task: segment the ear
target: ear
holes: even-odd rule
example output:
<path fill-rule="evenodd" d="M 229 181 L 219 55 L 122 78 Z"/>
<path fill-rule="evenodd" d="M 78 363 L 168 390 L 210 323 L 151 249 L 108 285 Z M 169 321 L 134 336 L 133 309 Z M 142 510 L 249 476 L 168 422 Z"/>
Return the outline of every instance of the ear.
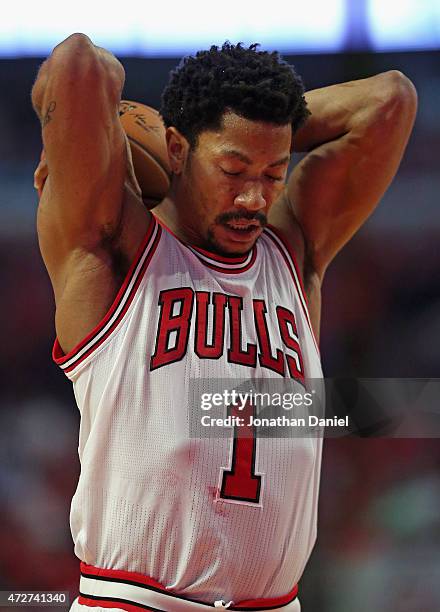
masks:
<path fill-rule="evenodd" d="M 166 130 L 166 138 L 169 161 L 173 174 L 178 175 L 182 173 L 189 150 L 189 144 L 186 138 L 174 127 L 168 127 Z"/>

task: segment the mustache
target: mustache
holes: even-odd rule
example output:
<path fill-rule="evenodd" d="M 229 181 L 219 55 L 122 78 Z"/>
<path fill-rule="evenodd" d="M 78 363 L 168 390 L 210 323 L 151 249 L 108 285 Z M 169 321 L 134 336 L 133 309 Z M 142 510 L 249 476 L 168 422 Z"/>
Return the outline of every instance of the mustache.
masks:
<path fill-rule="evenodd" d="M 249 221 L 257 221 L 264 228 L 268 223 L 266 215 L 260 212 L 253 213 L 249 212 L 243 212 L 241 213 L 223 213 L 217 217 L 217 222 L 223 224 L 233 221 L 240 221 L 244 220 Z"/>

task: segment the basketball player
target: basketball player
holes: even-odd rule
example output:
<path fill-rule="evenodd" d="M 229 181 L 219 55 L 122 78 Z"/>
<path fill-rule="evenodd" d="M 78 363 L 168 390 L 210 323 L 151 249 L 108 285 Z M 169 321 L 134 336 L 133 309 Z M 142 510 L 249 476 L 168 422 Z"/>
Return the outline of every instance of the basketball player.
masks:
<path fill-rule="evenodd" d="M 187 612 L 220 609 L 300 611 L 297 586 L 315 541 L 321 446 L 319 438 L 258 438 L 252 430 L 250 444 L 239 444 L 239 437 L 190 438 L 188 423 L 199 414 L 189 400 L 190 379 L 297 379 L 322 377 L 318 348 L 321 285 L 327 266 L 373 210 L 396 173 L 417 112 L 414 86 L 398 71 L 304 93 L 300 78 L 277 54 L 226 44 L 186 59 L 172 75 L 161 101 L 172 180 L 167 197 L 151 212 L 143 206 L 118 112 L 125 71 L 115 57 L 78 33 L 58 45 L 40 69 L 31 97 L 40 120 L 46 158 L 35 176 L 39 187 L 48 172 L 38 210 L 38 231 L 41 250 L 55 293 L 57 338 L 53 356 L 73 384 L 81 416 L 79 447 L 81 475 L 71 508 L 71 528 L 81 567 L 80 595 L 72 609 Z M 286 181 L 291 150 L 308 152 Z"/>

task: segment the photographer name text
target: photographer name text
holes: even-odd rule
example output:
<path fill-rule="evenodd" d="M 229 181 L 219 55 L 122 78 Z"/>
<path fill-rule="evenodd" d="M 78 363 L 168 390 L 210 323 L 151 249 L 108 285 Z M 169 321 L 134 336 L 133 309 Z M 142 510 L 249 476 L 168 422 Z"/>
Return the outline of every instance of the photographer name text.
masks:
<path fill-rule="evenodd" d="M 222 418 L 217 418 L 205 414 L 201 418 L 201 424 L 205 427 L 349 427 L 348 415 L 343 418 L 339 417 L 321 418 L 314 415 L 310 415 L 306 418 L 296 418 L 283 415 L 271 418 L 259 417 L 252 415 L 248 418 L 232 415 Z"/>

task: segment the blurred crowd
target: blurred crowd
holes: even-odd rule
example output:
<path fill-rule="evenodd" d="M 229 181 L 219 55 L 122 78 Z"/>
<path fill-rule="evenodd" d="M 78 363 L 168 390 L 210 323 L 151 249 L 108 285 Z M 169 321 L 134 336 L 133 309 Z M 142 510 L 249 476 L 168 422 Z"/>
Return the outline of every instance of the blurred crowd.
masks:
<path fill-rule="evenodd" d="M 13 83 L 11 96 L 0 99 L 0 121 L 4 137 L 0 146 L 1 207 L 0 252 L 2 342 L 0 352 L 0 589 L 70 590 L 72 598 L 77 593 L 79 570 L 69 533 L 69 507 L 79 473 L 77 446 L 79 416 L 69 382 L 51 361 L 51 347 L 54 336 L 54 307 L 50 284 L 40 257 L 35 232 L 36 197 L 32 189 L 32 169 L 39 156 L 38 123 L 30 110 L 29 91 L 38 61 L 0 62 L 1 82 Z M 399 174 L 374 216 L 335 261 L 324 283 L 321 349 L 325 374 L 329 377 L 363 377 L 436 378 L 440 361 L 440 228 L 438 160 L 440 125 L 437 120 L 440 90 L 434 53 L 397 56 L 372 56 L 299 58 L 297 64 L 308 88 L 367 75 L 394 67 L 402 69 L 415 81 L 420 97 L 420 110 L 415 132 Z M 304 612 L 430 612 L 440 608 L 440 590 L 438 576 L 440 541 L 440 446 L 437 439 L 366 439 L 355 437 L 326 440 L 324 449 L 318 541 L 300 587 Z M 149 91 L 141 60 L 127 60 L 127 97 L 158 106 L 157 91 Z M 151 73 L 161 75 L 154 86 L 159 90 L 170 66 L 158 61 L 151 64 Z"/>

